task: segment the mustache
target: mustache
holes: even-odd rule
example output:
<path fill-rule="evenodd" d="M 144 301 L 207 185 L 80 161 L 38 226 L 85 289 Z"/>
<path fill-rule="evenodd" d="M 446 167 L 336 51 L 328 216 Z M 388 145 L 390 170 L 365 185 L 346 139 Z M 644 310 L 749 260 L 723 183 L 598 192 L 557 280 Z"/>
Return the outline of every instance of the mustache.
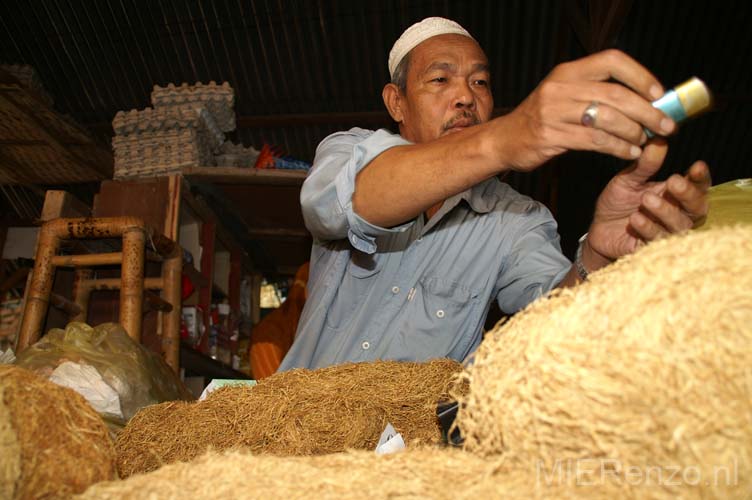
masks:
<path fill-rule="evenodd" d="M 448 130 L 461 121 L 466 120 L 470 120 L 472 125 L 477 125 L 481 122 L 478 116 L 471 112 L 466 110 L 460 113 L 451 119 L 442 126 L 444 131 Z"/>

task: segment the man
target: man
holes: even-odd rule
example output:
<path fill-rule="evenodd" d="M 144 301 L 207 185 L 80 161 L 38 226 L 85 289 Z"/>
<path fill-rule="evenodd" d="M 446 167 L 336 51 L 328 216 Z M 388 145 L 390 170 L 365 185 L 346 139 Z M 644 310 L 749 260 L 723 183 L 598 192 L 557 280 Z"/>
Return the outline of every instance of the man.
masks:
<path fill-rule="evenodd" d="M 293 346 L 279 369 L 302 367 L 315 368 L 348 361 L 383 359 L 420 360 L 446 356 L 462 361 L 478 347 L 490 301 L 496 299 L 503 312 L 513 313 L 556 286 L 572 286 L 595 270 L 659 237 L 688 229 L 707 212 L 706 192 L 710 183 L 708 165 L 696 162 L 685 176 L 674 175 L 665 182 L 650 182 L 666 155 L 665 140 L 646 140 L 644 127 L 662 135 L 671 134 L 676 124 L 649 103 L 665 92 L 651 73 L 620 51 L 607 51 L 559 66 L 510 114 L 491 120 L 493 104 L 487 58 L 477 43 L 457 22 L 430 17 L 410 27 L 393 46 L 388 63 L 392 80 L 381 94 L 391 116 L 399 125 L 400 135 L 356 129 L 331 135 L 318 146 L 314 165 L 300 193 L 305 222 L 314 237 L 307 301 Z M 555 222 L 546 208 L 500 182 L 496 176 L 510 170 L 529 172 L 568 149 L 596 151 L 635 161 L 612 179 L 598 199 L 589 232 L 581 242 L 574 266 L 561 254 Z"/>

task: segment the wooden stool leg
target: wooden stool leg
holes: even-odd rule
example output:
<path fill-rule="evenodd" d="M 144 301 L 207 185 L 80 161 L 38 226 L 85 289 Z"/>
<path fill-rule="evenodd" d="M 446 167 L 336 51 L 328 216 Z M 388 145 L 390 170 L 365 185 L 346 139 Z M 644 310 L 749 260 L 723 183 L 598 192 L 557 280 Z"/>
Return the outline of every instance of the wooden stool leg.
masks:
<path fill-rule="evenodd" d="M 53 231 L 49 230 L 49 226 L 46 224 L 40 229 L 33 273 L 29 286 L 22 323 L 19 333 L 16 352 L 20 352 L 39 339 L 48 307 L 55 273 L 55 267 L 52 260 L 58 249 L 60 241 Z"/>
<path fill-rule="evenodd" d="M 144 281 L 144 260 L 145 234 L 142 228 L 128 228 L 122 235 L 123 241 L 120 300 L 120 322 L 130 337 L 140 344 L 142 320 Z"/>
<path fill-rule="evenodd" d="M 180 340 L 181 302 L 182 253 L 176 250 L 171 256 L 163 262 L 163 298 L 172 305 L 172 311 L 163 314 L 163 338 L 162 343 L 163 351 L 166 363 L 177 372 L 179 369 L 179 344 Z"/>
<path fill-rule="evenodd" d="M 75 321 L 86 322 L 89 302 L 91 294 L 91 288 L 87 283 L 93 278 L 93 272 L 89 269 L 76 269 L 73 293 L 75 303 L 79 306 L 81 311 L 77 314 L 70 317 L 70 321 Z"/>

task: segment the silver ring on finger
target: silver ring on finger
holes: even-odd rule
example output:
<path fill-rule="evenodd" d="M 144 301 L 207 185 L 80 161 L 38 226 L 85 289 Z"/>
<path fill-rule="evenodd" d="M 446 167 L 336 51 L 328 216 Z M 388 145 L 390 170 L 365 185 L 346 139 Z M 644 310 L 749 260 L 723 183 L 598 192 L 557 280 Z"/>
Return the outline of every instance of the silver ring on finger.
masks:
<path fill-rule="evenodd" d="M 596 101 L 592 101 L 586 108 L 583 113 L 581 117 L 581 124 L 586 127 L 594 128 L 597 120 L 598 114 L 599 103 Z"/>

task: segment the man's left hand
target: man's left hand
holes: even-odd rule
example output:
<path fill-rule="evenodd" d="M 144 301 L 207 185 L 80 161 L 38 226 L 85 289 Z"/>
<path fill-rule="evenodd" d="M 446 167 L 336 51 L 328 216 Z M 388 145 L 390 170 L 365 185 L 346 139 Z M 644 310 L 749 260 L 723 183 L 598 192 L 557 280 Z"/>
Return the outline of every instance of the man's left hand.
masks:
<path fill-rule="evenodd" d="M 593 221 L 590 228 L 587 243 L 590 251 L 588 269 L 592 270 L 635 250 L 647 242 L 690 229 L 698 221 L 705 217 L 708 209 L 707 192 L 711 184 L 710 172 L 707 164 L 701 161 L 695 162 L 684 176 L 674 174 L 664 181 L 654 182 L 649 179 L 660 169 L 668 149 L 665 139 L 654 139 L 645 146 L 639 159 L 612 179 L 598 198 Z"/>

